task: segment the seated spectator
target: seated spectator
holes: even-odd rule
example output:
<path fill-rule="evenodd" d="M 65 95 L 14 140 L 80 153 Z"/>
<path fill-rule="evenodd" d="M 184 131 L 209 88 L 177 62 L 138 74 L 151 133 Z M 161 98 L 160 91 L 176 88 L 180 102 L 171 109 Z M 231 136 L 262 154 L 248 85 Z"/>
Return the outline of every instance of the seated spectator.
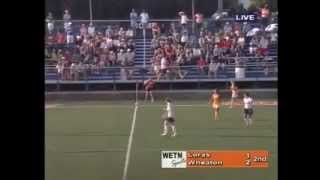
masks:
<path fill-rule="evenodd" d="M 269 40 L 263 36 L 262 36 L 259 42 L 258 49 L 257 49 L 259 57 L 260 56 L 266 56 L 267 54 L 269 44 Z"/>
<path fill-rule="evenodd" d="M 80 36 L 84 37 L 88 34 L 88 30 L 85 24 L 81 24 L 80 31 Z"/>
<path fill-rule="evenodd" d="M 237 43 L 241 49 L 244 49 L 245 43 L 245 38 L 243 34 L 241 34 L 237 40 Z"/>
<path fill-rule="evenodd" d="M 130 49 L 127 49 L 126 56 L 125 54 L 127 61 L 128 65 L 130 66 L 134 65 L 135 52 Z"/>
<path fill-rule="evenodd" d="M 201 55 L 197 62 L 197 65 L 200 72 L 200 74 L 205 74 L 205 72 L 207 64 L 203 57 Z"/>
<path fill-rule="evenodd" d="M 113 31 L 111 25 L 108 25 L 106 30 L 105 31 L 105 35 L 107 38 L 111 38 L 113 35 Z"/>
<path fill-rule="evenodd" d="M 211 60 L 209 65 L 208 68 L 208 78 L 213 78 L 211 77 L 216 78 L 217 78 L 218 67 L 218 63 L 216 63 L 212 60 Z"/>
<path fill-rule="evenodd" d="M 117 58 L 115 53 L 113 52 L 115 51 L 110 51 L 109 54 L 108 58 L 110 66 L 111 65 L 115 65 L 117 61 Z"/>
<path fill-rule="evenodd" d="M 229 22 L 226 22 L 223 30 L 225 33 L 230 33 L 232 31 L 232 27 Z"/>
<path fill-rule="evenodd" d="M 122 39 L 126 37 L 126 35 L 125 37 L 126 33 L 124 29 L 122 28 L 124 27 L 120 27 L 119 31 L 118 32 L 119 39 L 120 37 Z"/>
<path fill-rule="evenodd" d="M 259 44 L 259 43 L 258 39 L 255 35 L 251 40 L 249 44 L 249 53 L 251 56 L 254 55 L 252 56 L 256 55 L 257 51 L 257 48 Z"/>
<path fill-rule="evenodd" d="M 134 31 L 131 29 L 127 29 L 126 34 L 126 38 L 133 38 L 134 34 Z"/>
<path fill-rule="evenodd" d="M 122 66 L 126 66 L 127 65 L 125 53 L 124 54 L 123 49 L 120 49 L 120 50 L 117 56 L 117 64 L 120 64 Z"/>
<path fill-rule="evenodd" d="M 158 39 L 153 38 L 151 41 L 151 49 L 154 50 L 158 48 L 159 47 L 159 43 Z"/>
<path fill-rule="evenodd" d="M 63 80 L 63 76 L 64 66 L 62 62 L 58 62 L 60 63 L 57 63 L 56 68 L 57 70 L 58 80 Z"/>
<path fill-rule="evenodd" d="M 134 66 L 134 62 L 135 52 L 133 50 L 129 49 L 127 49 L 126 57 L 127 63 L 127 67 L 128 65 L 127 71 L 128 79 L 131 79 L 133 74 L 134 70 L 133 68 L 130 68 Z"/>
<path fill-rule="evenodd" d="M 77 67 L 75 66 L 77 66 L 75 62 L 72 62 L 71 67 L 70 65 L 70 70 L 71 80 L 78 80 L 78 78 Z"/>
<path fill-rule="evenodd" d="M 245 35 L 247 32 L 251 30 L 251 25 L 246 22 L 243 22 L 242 31 Z"/>
<path fill-rule="evenodd" d="M 62 47 L 62 46 L 65 42 L 65 35 L 63 33 L 59 32 L 58 31 L 56 38 L 56 40 L 54 41 L 56 41 L 58 45 L 61 45 L 58 47 Z"/>
<path fill-rule="evenodd" d="M 168 68 L 168 62 L 165 56 L 162 56 L 161 59 L 160 66 L 161 76 L 165 76 L 167 74 Z"/>
<path fill-rule="evenodd" d="M 58 37 L 53 36 L 55 35 L 51 33 L 49 34 L 48 35 L 46 40 L 46 44 L 49 46 L 47 47 L 50 47 L 56 44 L 57 38 Z"/>
<path fill-rule="evenodd" d="M 270 35 L 270 39 L 271 43 L 276 43 L 278 39 L 278 34 L 275 32 L 271 32 Z"/>
<path fill-rule="evenodd" d="M 74 42 L 74 37 L 72 32 L 68 32 L 67 34 L 66 41 L 68 45 L 75 43 Z"/>
<path fill-rule="evenodd" d="M 58 60 L 57 53 L 56 54 L 56 49 L 52 49 L 52 51 L 50 55 L 50 61 L 55 62 L 59 61 Z"/>
<path fill-rule="evenodd" d="M 189 48 L 186 50 L 185 57 L 185 64 L 191 64 L 192 63 L 192 59 L 194 56 L 192 51 L 193 50 Z"/>
<path fill-rule="evenodd" d="M 66 22 L 68 23 L 64 23 L 64 32 L 67 33 L 72 31 L 72 22 Z"/>
<path fill-rule="evenodd" d="M 185 47 L 188 41 L 188 36 L 187 32 L 184 32 L 181 37 L 181 39 L 180 44 L 184 47 Z"/>

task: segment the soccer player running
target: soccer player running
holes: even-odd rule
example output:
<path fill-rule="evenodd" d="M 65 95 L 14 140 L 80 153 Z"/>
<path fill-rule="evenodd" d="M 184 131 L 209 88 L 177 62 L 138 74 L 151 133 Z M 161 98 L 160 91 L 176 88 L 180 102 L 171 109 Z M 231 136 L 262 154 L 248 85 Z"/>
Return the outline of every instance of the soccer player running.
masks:
<path fill-rule="evenodd" d="M 248 127 L 252 125 L 253 106 L 253 100 L 251 96 L 250 97 L 249 93 L 245 93 L 244 96 L 243 100 L 244 108 L 244 120 L 247 128 Z"/>
<path fill-rule="evenodd" d="M 168 131 L 168 127 L 171 127 L 172 133 L 172 137 L 176 136 L 175 118 L 174 109 L 174 105 L 172 104 L 172 100 L 170 98 L 166 98 L 166 108 L 164 108 L 165 112 L 165 113 L 162 117 L 164 121 L 163 125 L 164 125 L 163 129 L 163 133 L 160 135 L 163 136 L 167 135 Z"/>
<path fill-rule="evenodd" d="M 150 79 L 144 81 L 145 93 L 145 102 L 147 101 L 148 97 L 149 94 L 151 99 L 152 104 L 154 102 L 154 98 L 152 92 L 155 87 L 155 82 L 152 78 L 148 78 Z"/>
<path fill-rule="evenodd" d="M 212 107 L 212 112 L 213 118 L 214 120 L 218 120 L 219 118 L 220 102 L 220 94 L 219 94 L 217 89 L 214 89 L 210 99 L 209 101 L 209 105 L 210 103 Z"/>
<path fill-rule="evenodd" d="M 239 92 L 238 88 L 232 80 L 231 83 L 231 87 L 230 85 L 231 95 L 230 108 L 233 108 L 233 105 L 236 100 L 238 97 L 238 92 Z"/>

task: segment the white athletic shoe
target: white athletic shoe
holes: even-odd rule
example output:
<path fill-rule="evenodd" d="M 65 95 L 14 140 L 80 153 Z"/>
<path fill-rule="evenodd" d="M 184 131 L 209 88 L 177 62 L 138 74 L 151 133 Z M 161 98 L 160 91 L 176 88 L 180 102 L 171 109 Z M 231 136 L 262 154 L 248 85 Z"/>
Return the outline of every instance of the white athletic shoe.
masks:
<path fill-rule="evenodd" d="M 175 133 L 171 135 L 171 137 L 175 137 L 176 135 L 176 133 Z"/>
<path fill-rule="evenodd" d="M 166 133 L 162 133 L 161 136 L 166 136 L 167 134 Z"/>

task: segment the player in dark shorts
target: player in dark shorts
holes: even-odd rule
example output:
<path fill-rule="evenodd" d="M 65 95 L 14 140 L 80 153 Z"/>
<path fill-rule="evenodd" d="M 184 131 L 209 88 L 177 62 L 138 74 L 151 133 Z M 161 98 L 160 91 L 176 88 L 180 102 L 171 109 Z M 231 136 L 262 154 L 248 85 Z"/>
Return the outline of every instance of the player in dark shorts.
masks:
<path fill-rule="evenodd" d="M 151 78 L 147 79 L 149 80 L 144 81 L 145 95 L 145 102 L 146 102 L 148 98 L 148 94 L 149 96 L 150 94 L 151 102 L 154 102 L 154 98 L 152 92 L 154 90 L 155 86 L 155 81 Z"/>
<path fill-rule="evenodd" d="M 249 93 L 245 93 L 244 96 L 243 100 L 244 106 L 244 120 L 247 128 L 248 127 L 252 125 L 253 106 L 253 101 L 252 97 L 250 97 Z"/>

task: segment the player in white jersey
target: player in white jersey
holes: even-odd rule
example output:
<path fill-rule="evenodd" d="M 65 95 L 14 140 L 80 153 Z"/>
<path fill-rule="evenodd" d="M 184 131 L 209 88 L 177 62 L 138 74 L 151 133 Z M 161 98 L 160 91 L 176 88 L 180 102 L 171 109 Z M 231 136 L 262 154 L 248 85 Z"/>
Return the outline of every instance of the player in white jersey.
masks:
<path fill-rule="evenodd" d="M 175 114 L 173 105 L 171 99 L 167 98 L 166 99 L 166 104 L 165 113 L 162 118 L 163 118 L 164 122 L 163 125 L 164 123 L 163 133 L 160 135 L 163 136 L 167 135 L 168 131 L 168 127 L 171 127 L 172 133 L 172 137 L 176 136 L 175 118 Z"/>
<path fill-rule="evenodd" d="M 244 120 L 247 128 L 248 127 L 252 125 L 253 106 L 253 101 L 252 97 L 250 97 L 249 93 L 245 93 L 244 96 L 243 100 L 244 106 Z"/>

